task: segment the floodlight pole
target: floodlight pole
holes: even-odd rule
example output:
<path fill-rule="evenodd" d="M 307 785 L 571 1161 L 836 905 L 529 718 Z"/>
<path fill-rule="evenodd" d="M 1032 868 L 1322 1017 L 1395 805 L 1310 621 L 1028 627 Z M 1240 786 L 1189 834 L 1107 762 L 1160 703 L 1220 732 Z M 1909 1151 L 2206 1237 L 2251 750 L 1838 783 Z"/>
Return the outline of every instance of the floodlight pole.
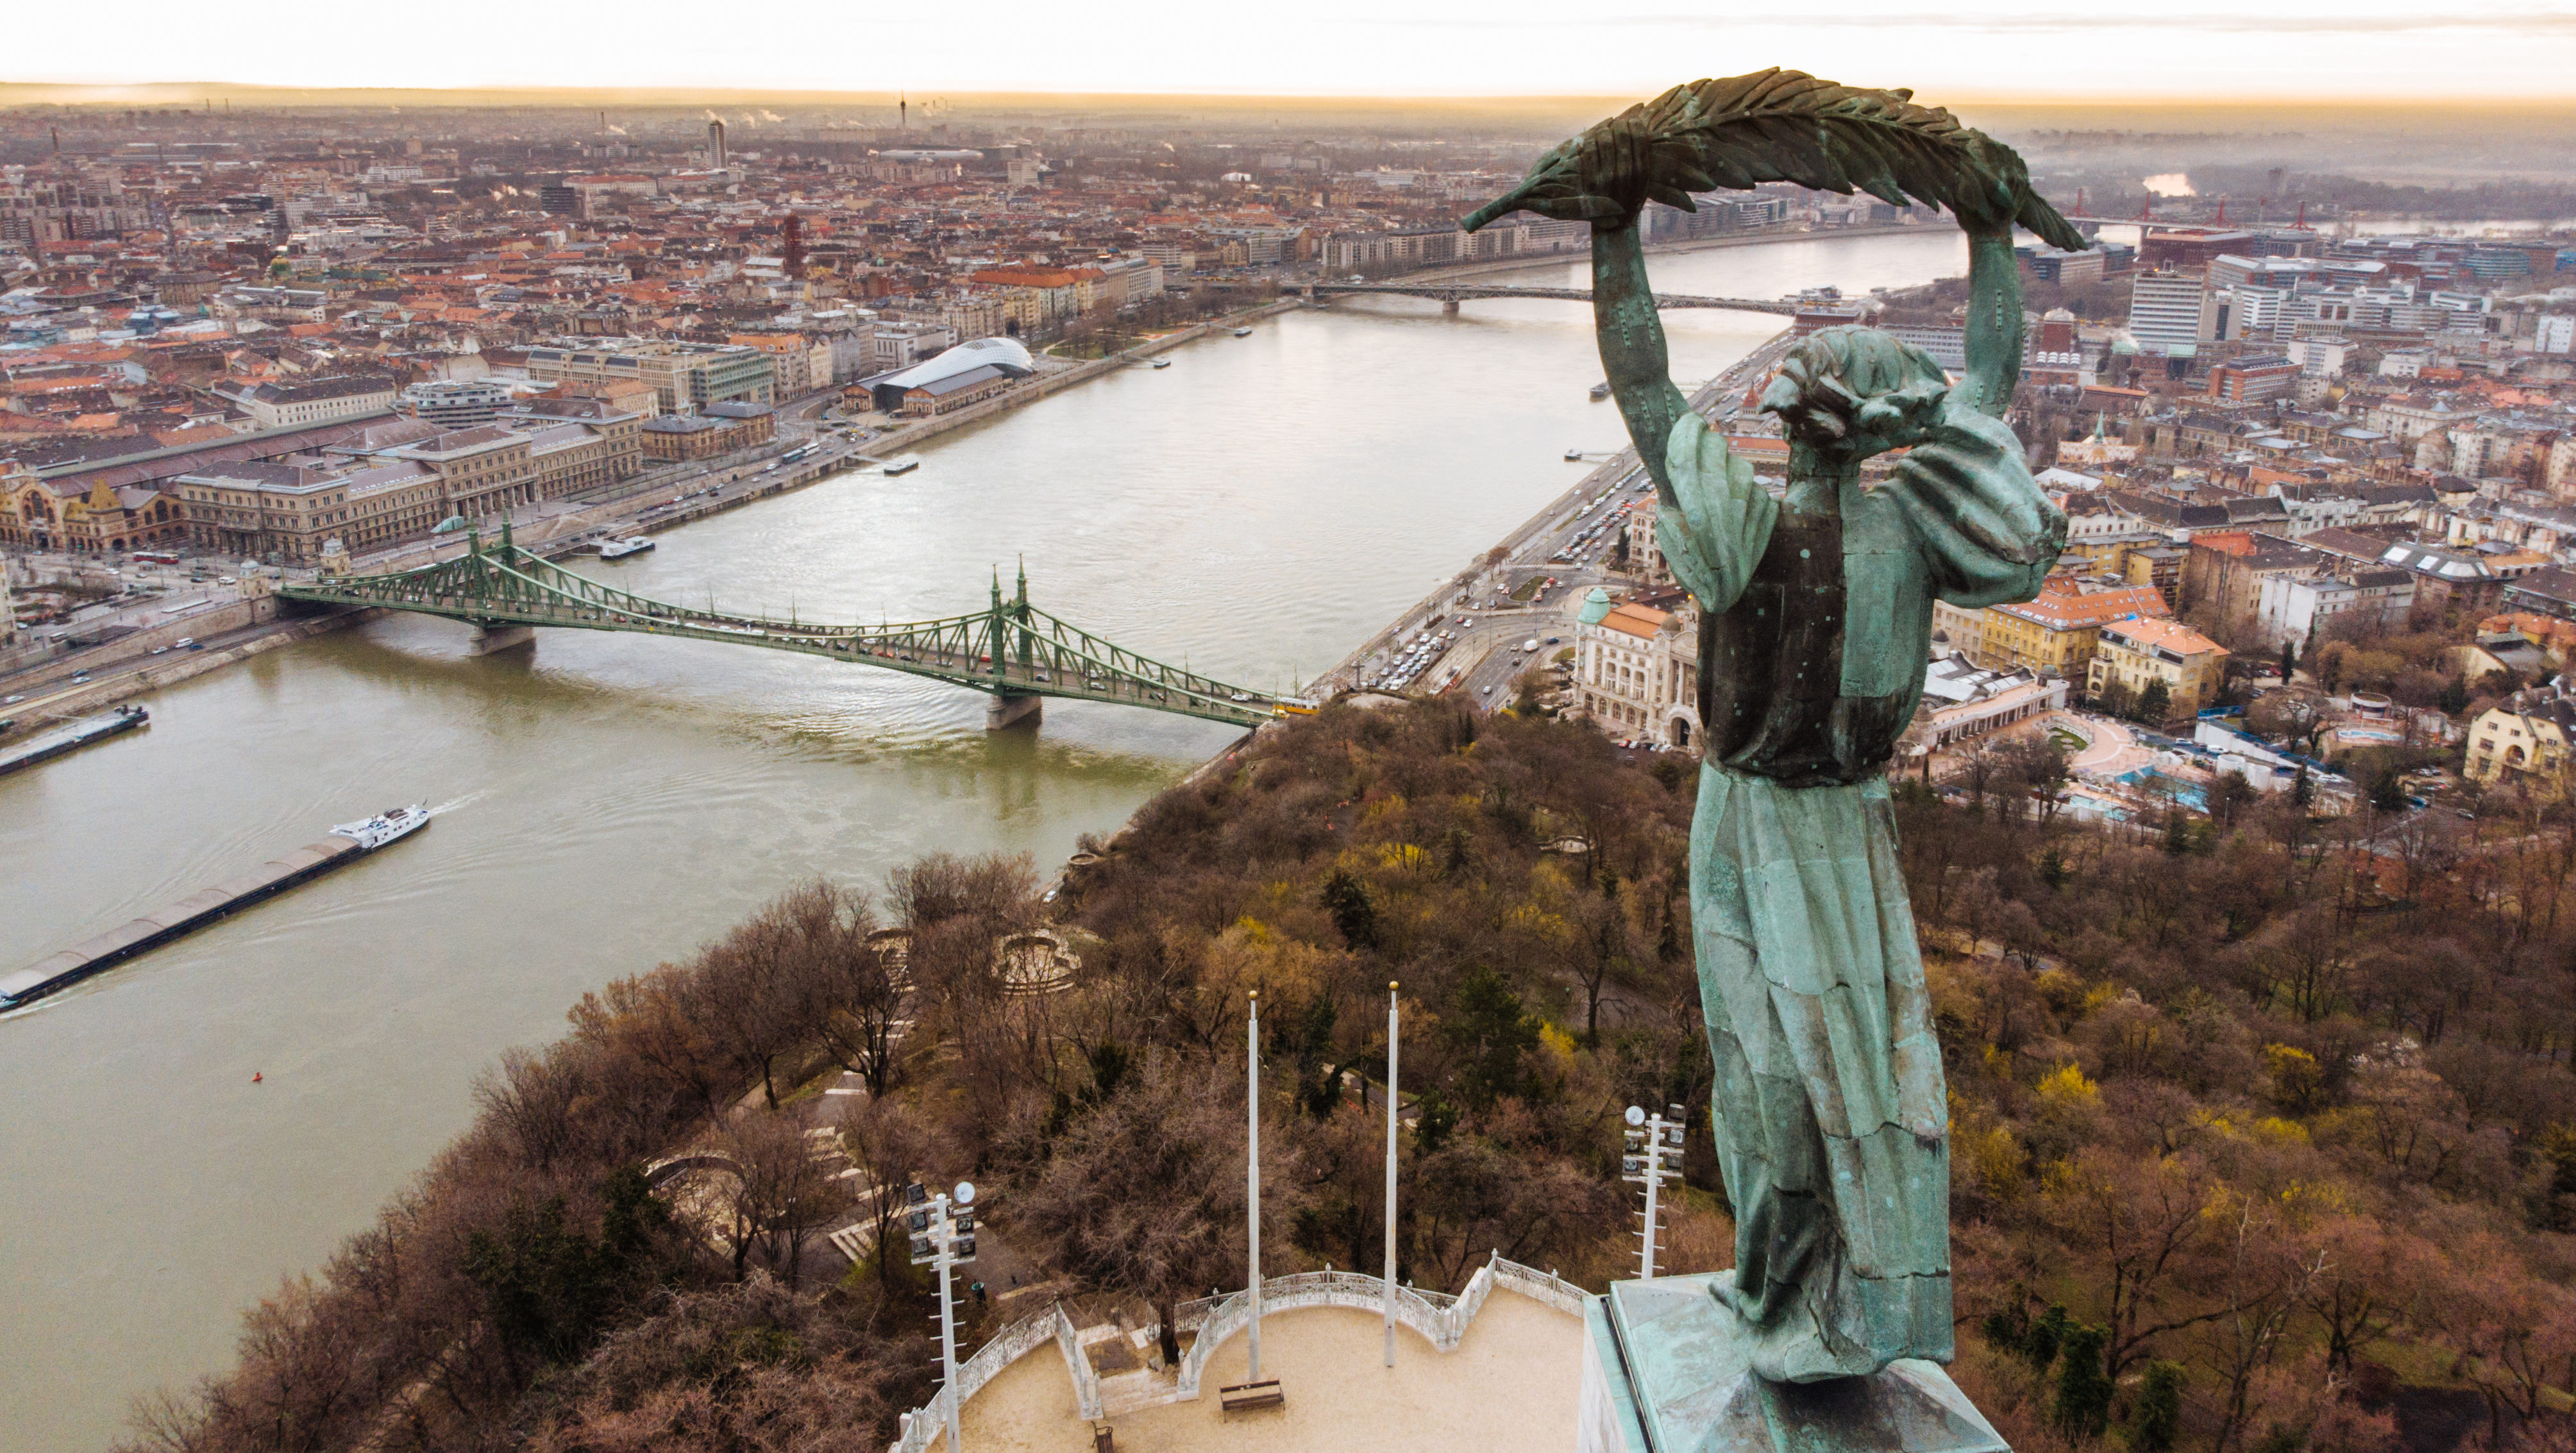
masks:
<path fill-rule="evenodd" d="M 1630 1106 L 1625 1117 L 1630 1128 L 1625 1133 L 1634 1173 L 1623 1174 L 1622 1178 L 1645 1187 L 1645 1203 L 1639 1280 L 1655 1280 L 1656 1237 L 1659 1223 L 1659 1196 L 1661 1181 L 1671 1172 L 1666 1165 L 1667 1152 L 1677 1159 L 1682 1153 L 1680 1141 L 1685 1122 L 1680 1105 L 1666 1107 L 1673 1113 L 1669 1118 L 1661 1112 L 1649 1115 L 1639 1107 Z"/>
<path fill-rule="evenodd" d="M 1387 1035 L 1385 1196 L 1384 1203 L 1385 1230 L 1383 1293 L 1384 1315 L 1384 1366 L 1394 1367 L 1397 1254 L 1398 1134 L 1400 1119 L 1398 1089 L 1399 1033 L 1397 983 L 1390 980 Z"/>
<path fill-rule="evenodd" d="M 943 1382 L 946 1424 L 946 1453 L 961 1453 L 960 1428 L 960 1404 L 955 1347 L 951 1274 L 953 1263 L 953 1239 L 949 1228 L 947 1196 L 941 1195 L 934 1204 L 933 1241 L 938 1250 L 936 1261 L 939 1285 Z"/>
<path fill-rule="evenodd" d="M 1653 1280 L 1655 1276 L 1655 1256 L 1660 1180 L 1660 1116 L 1649 1120 L 1650 1132 L 1645 1197 L 1645 1220 L 1641 1257 L 1641 1280 Z M 945 1266 L 943 1262 L 943 1298 L 945 1294 Z"/>
<path fill-rule="evenodd" d="M 952 1270 L 962 1260 L 974 1260 L 974 1249 L 970 1244 L 961 1258 L 958 1244 L 961 1232 L 951 1208 L 965 1207 L 971 1216 L 976 1192 L 970 1183 L 960 1182 L 953 1194 L 945 1192 L 910 1202 L 909 1192 L 922 1189 L 916 1184 L 906 1192 L 915 1215 L 927 1215 L 927 1221 L 912 1238 L 913 1266 L 932 1265 L 937 1269 L 942 1383 L 947 1453 L 959 1453 L 961 1412 L 956 1359 Z"/>
<path fill-rule="evenodd" d="M 1260 1327 L 1262 1288 L 1260 1240 L 1258 989 L 1251 993 L 1248 1020 L 1248 1147 L 1247 1176 L 1248 1226 L 1248 1281 L 1251 1315 L 1248 1337 L 1249 1381 L 1260 1382 Z"/>

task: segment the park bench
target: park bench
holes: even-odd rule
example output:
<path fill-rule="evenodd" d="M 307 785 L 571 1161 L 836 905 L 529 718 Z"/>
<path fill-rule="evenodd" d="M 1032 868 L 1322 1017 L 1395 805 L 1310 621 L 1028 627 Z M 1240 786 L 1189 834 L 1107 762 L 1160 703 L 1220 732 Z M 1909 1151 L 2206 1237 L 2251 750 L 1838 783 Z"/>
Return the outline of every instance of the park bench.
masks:
<path fill-rule="evenodd" d="M 1221 1410 L 1227 1412 L 1279 1405 L 1284 1404 L 1284 1393 L 1277 1378 L 1263 1381 L 1223 1387 L 1220 1391 Z"/>

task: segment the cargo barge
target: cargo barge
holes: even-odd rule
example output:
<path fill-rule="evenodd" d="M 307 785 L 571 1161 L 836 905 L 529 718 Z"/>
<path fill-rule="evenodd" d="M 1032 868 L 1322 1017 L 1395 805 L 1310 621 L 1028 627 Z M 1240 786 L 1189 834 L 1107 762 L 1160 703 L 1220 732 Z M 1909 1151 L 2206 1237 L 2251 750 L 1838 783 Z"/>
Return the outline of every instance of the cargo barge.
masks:
<path fill-rule="evenodd" d="M 431 815 L 425 806 L 417 804 L 332 828 L 330 835 L 174 904 L 78 943 L 20 972 L 0 979 L 0 1010 L 15 1009 L 306 882 L 412 834 L 427 824 Z"/>
<path fill-rule="evenodd" d="M 69 753 L 87 745 L 146 725 L 149 719 L 147 711 L 139 706 L 126 706 L 100 716 L 89 718 L 38 736 L 0 756 L 0 777 Z"/>

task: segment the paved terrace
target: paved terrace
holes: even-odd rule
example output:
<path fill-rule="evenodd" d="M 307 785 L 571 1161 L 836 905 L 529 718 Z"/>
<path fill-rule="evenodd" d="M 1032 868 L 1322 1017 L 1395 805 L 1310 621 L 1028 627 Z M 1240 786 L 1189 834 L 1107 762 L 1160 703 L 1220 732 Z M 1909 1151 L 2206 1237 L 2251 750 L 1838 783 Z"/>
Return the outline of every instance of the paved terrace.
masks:
<path fill-rule="evenodd" d="M 1281 1382 L 1285 1405 L 1231 1413 L 1223 1411 L 1218 1389 L 1249 1380 L 1247 1340 L 1238 1330 L 1213 1346 L 1201 1371 L 1198 1398 L 1180 1401 L 1172 1373 L 1140 1370 L 1101 1380 L 1099 1390 L 1119 1453 L 1180 1453 L 1184 1450 L 1242 1450 L 1246 1453 L 1491 1453 L 1491 1449 L 1560 1453 L 1575 1442 L 1585 1332 L 1582 1317 L 1549 1288 L 1499 1280 L 1481 1304 L 1465 1309 L 1452 1350 L 1442 1351 L 1423 1332 L 1399 1322 L 1394 1368 L 1384 1367 L 1382 1315 L 1345 1304 L 1292 1306 L 1262 1316 L 1263 1376 Z M 1067 1361 L 1049 1336 L 970 1391 L 961 1411 L 961 1442 L 974 1453 L 1055 1453 L 1092 1447 L 1092 1428 Z M 914 1438 L 896 1443 L 947 1453 L 937 1400 L 915 1414 Z"/>

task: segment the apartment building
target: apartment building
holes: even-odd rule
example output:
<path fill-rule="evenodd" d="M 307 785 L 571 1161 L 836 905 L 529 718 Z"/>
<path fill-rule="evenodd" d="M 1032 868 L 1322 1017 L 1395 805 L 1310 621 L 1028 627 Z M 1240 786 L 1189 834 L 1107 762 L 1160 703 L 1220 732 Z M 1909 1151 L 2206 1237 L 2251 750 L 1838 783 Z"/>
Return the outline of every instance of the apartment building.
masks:
<path fill-rule="evenodd" d="M 218 386 L 213 391 L 240 407 L 259 431 L 304 427 L 388 413 L 393 409 L 398 392 L 395 380 L 387 375 L 363 374 L 231 387 Z"/>
<path fill-rule="evenodd" d="M 638 380 L 653 386 L 663 413 L 698 413 L 717 402 L 751 402 L 769 406 L 779 400 L 774 358 L 760 349 L 731 344 L 717 345 L 655 340 L 620 340 L 612 344 L 578 347 L 538 347 L 527 352 L 528 376 L 539 382 L 593 385 Z"/>
<path fill-rule="evenodd" d="M 514 394 L 506 385 L 490 380 L 461 381 L 435 380 L 407 385 L 396 400 L 395 411 L 404 417 L 422 420 L 446 428 L 461 428 L 492 422 L 513 401 Z"/>
<path fill-rule="evenodd" d="M 2095 650 L 2099 633 L 2108 623 L 2128 617 L 2169 615 L 2167 600 L 2150 587 L 2128 586 L 2088 589 L 2086 583 L 2062 574 L 2050 576 L 2034 600 L 1985 608 L 1972 661 L 1991 669 L 2017 669 L 2048 676 L 2083 679 Z M 1953 638 L 1953 647 L 1967 652 L 1968 645 Z"/>
<path fill-rule="evenodd" d="M 2462 773 L 2469 779 L 2491 787 L 2519 786 L 2545 799 L 2555 799 L 2565 793 L 2571 735 L 2576 737 L 2576 704 L 2564 690 L 2555 686 L 2526 690 L 2483 712 L 2470 728 Z"/>
<path fill-rule="evenodd" d="M 2136 701 L 2154 681 L 2163 681 L 2169 694 L 2168 718 L 2189 717 L 2213 700 L 2222 684 L 2223 664 L 2230 653 L 2190 627 L 2166 619 L 2126 619 L 2102 625 L 2086 677 L 2088 696 L 2097 702 L 2116 686 Z"/>
<path fill-rule="evenodd" d="M 2289 642 L 2303 649 L 2337 622 L 2365 618 L 2402 626 L 2415 602 L 2415 579 L 2403 569 L 2360 566 L 2334 571 L 2263 576 L 2257 581 L 2258 597 L 2254 626 L 2259 642 L 2272 649 Z"/>
<path fill-rule="evenodd" d="M 949 323 L 899 322 L 878 322 L 872 331 L 872 373 L 903 370 L 958 345 L 961 329 Z M 999 332 L 1007 314 L 995 299 L 991 326 L 976 331 L 972 336 L 986 336 Z"/>
<path fill-rule="evenodd" d="M 834 376 L 832 344 L 827 340 L 812 339 L 798 333 L 734 334 L 727 339 L 729 345 L 753 348 L 768 355 L 773 361 L 778 398 L 791 399 L 831 385 Z"/>
<path fill-rule="evenodd" d="M 643 453 L 650 459 L 670 461 L 686 461 L 713 457 L 770 442 L 775 436 L 775 411 L 738 404 L 718 404 L 704 414 L 656 417 L 643 423 Z"/>
<path fill-rule="evenodd" d="M 2195 355 L 2199 344 L 2212 336 L 2215 319 L 2205 274 L 2198 271 L 2159 271 L 2138 274 L 2133 280 L 2129 331 L 2142 354 L 2166 358 L 2189 358 Z"/>

